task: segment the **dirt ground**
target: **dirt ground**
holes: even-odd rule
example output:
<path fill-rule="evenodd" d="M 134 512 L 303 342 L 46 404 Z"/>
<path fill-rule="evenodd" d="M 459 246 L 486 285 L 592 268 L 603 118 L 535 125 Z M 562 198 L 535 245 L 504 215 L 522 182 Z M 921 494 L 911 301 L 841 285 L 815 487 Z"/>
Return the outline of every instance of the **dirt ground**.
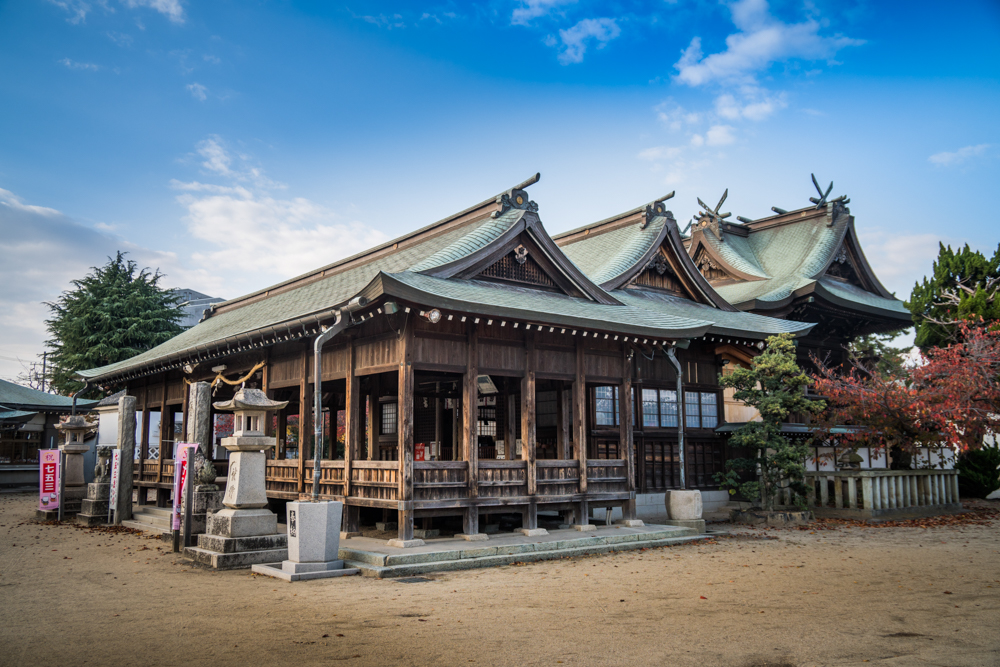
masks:
<path fill-rule="evenodd" d="M 217 573 L 192 567 L 161 542 L 131 533 L 34 523 L 32 495 L 0 494 L 0 665 L 396 665 L 735 665 L 1000 665 L 1000 502 L 981 506 L 978 519 L 934 527 L 915 526 L 878 528 L 819 523 L 808 530 L 744 531 L 701 544 L 434 575 L 431 582 L 411 583 L 355 577 L 290 584 L 242 571 Z"/>

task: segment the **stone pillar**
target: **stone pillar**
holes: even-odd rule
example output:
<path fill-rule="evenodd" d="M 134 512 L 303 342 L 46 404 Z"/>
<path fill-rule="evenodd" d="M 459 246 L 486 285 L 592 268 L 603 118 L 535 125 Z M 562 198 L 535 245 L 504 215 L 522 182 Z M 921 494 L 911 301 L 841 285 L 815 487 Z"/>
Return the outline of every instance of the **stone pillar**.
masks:
<path fill-rule="evenodd" d="M 108 523 L 110 490 L 110 470 L 112 447 L 108 446 L 98 446 L 97 451 L 97 462 L 94 472 L 94 482 L 87 485 L 87 497 L 82 501 L 81 510 L 76 519 L 77 523 L 90 526 Z"/>
<path fill-rule="evenodd" d="M 189 386 L 188 416 L 187 423 L 186 441 L 190 443 L 198 443 L 202 456 L 209 461 L 213 460 L 212 443 L 211 397 L 211 388 L 209 384 L 204 382 L 195 382 Z"/>
<path fill-rule="evenodd" d="M 189 388 L 186 442 L 198 444 L 198 449 L 194 454 L 191 483 L 195 484 L 192 490 L 192 513 L 190 534 L 193 536 L 206 533 L 208 513 L 221 510 L 223 506 L 219 489 L 215 482 L 217 474 L 212 458 L 211 386 L 204 382 L 191 383 Z M 186 501 L 184 497 L 182 504 Z"/>
<path fill-rule="evenodd" d="M 118 429 L 117 448 L 121 451 L 117 505 L 117 519 L 119 523 L 132 519 L 132 506 L 134 464 L 136 441 L 135 437 L 136 423 L 136 398 L 132 396 L 124 396 L 119 399 Z"/>

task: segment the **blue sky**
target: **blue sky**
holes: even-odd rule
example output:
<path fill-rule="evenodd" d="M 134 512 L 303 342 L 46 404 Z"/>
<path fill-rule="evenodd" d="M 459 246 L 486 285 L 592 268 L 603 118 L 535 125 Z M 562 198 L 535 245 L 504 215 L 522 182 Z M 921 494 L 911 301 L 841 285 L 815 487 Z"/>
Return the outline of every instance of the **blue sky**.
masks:
<path fill-rule="evenodd" d="M 914 281 L 928 272 L 940 241 L 992 251 L 998 243 L 993 208 L 1000 167 L 1000 5 L 994 3 L 763 2 L 524 0 L 471 3 L 353 2 L 349 4 L 159 0 L 27 0 L 0 4 L 0 252 L 0 377 L 12 377 L 42 349 L 47 301 L 118 249 L 167 274 L 165 283 L 230 298 L 316 267 L 460 210 L 541 171 L 542 181 L 531 188 L 544 223 L 554 233 L 599 219 L 677 190 L 669 206 L 683 225 L 697 209 L 696 197 L 713 202 L 729 187 L 726 209 L 750 219 L 767 215 L 771 207 L 800 208 L 813 193 L 809 173 L 849 197 L 867 255 L 885 284 L 905 299 Z"/>

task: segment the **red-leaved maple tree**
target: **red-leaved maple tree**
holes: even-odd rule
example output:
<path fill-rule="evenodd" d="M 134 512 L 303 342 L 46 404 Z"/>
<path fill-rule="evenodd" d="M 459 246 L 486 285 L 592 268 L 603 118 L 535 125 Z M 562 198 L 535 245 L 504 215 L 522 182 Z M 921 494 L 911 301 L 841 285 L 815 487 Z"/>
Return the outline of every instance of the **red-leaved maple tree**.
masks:
<path fill-rule="evenodd" d="M 949 346 L 928 350 L 918 365 L 883 373 L 861 367 L 848 370 L 828 367 L 816 360 L 818 371 L 814 376 L 815 392 L 827 399 L 828 410 L 824 418 L 828 432 L 835 426 L 848 425 L 864 428 L 836 435 L 842 443 L 898 448 L 911 452 L 920 447 L 952 446 L 961 451 L 982 447 L 984 435 L 1000 431 L 1000 332 L 982 323 L 960 322 L 958 326 L 957 342 Z"/>

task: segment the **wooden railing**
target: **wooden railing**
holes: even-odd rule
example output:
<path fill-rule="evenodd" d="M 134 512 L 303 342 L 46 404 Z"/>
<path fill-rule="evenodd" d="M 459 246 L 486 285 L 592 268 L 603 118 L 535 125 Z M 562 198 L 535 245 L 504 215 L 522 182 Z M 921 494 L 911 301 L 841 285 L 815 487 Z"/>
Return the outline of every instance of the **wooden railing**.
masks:
<path fill-rule="evenodd" d="M 319 495 L 324 498 L 337 497 L 342 497 L 344 493 L 344 460 L 325 460 L 321 462 L 320 477 L 320 488 Z M 305 470 L 304 475 L 303 494 L 312 494 L 314 473 L 315 466 L 313 461 L 306 461 L 304 465 Z"/>
<path fill-rule="evenodd" d="M 399 475 L 397 461 L 351 461 L 351 497 L 374 501 L 396 501 L 398 497 Z"/>
<path fill-rule="evenodd" d="M 808 504 L 818 516 L 850 516 L 873 517 L 890 515 L 921 514 L 950 509 L 960 509 L 957 470 L 850 470 L 852 471 L 807 472 Z"/>
<path fill-rule="evenodd" d="M 467 461 L 436 461 L 432 462 L 414 462 L 414 500 L 446 500 L 467 498 L 469 494 L 469 466 Z"/>
<path fill-rule="evenodd" d="M 587 459 L 587 472 L 588 494 L 615 493 L 628 493 L 628 483 L 626 461 L 618 459 Z"/>
<path fill-rule="evenodd" d="M 503 460 L 483 460 L 479 462 L 478 479 L 479 496 L 485 498 L 504 498 L 527 496 L 527 462 L 522 460 L 507 461 Z"/>
<path fill-rule="evenodd" d="M 579 462 L 575 460 L 537 460 L 536 465 L 536 473 L 537 495 L 542 496 L 552 496 L 571 495 L 579 492 Z"/>

